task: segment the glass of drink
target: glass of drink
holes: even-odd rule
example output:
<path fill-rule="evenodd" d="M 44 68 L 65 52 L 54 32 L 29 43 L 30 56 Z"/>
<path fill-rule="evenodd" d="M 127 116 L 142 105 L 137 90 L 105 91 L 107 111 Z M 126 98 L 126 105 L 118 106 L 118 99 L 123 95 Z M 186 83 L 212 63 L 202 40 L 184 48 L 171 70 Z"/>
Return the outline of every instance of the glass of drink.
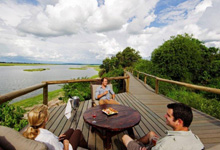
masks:
<path fill-rule="evenodd" d="M 153 146 L 155 146 L 159 138 L 155 136 L 154 136 L 151 140 Z"/>
<path fill-rule="evenodd" d="M 96 113 L 94 111 L 92 114 L 93 119 L 92 123 L 95 124 L 96 122 L 95 118 L 96 120 Z"/>

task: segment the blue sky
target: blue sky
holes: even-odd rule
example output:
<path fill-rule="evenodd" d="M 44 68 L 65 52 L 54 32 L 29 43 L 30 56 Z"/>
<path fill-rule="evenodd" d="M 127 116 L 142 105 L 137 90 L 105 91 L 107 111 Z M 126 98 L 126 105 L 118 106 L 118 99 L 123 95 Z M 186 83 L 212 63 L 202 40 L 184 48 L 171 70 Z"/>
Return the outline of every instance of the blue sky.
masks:
<path fill-rule="evenodd" d="M 139 51 L 143 58 L 149 58 L 153 50 L 162 44 L 166 40 L 173 36 L 186 33 L 193 34 L 195 38 L 205 42 L 205 46 L 211 46 L 220 47 L 220 33 L 218 17 L 220 6 L 220 2 L 216 0 L 131 0 L 78 0 L 0 0 L 0 61 L 16 61 L 41 62 L 100 63 L 107 57 L 110 57 L 129 46 Z"/>
<path fill-rule="evenodd" d="M 17 3 L 21 4 L 25 4 L 25 3 L 29 4 L 38 5 L 40 3 L 36 0 L 17 0 Z"/>

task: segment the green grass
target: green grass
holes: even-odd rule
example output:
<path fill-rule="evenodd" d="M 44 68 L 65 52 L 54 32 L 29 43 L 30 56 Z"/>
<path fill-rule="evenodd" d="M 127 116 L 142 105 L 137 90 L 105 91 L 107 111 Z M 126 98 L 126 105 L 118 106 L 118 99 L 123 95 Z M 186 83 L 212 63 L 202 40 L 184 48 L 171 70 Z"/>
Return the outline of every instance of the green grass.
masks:
<path fill-rule="evenodd" d="M 21 106 L 22 108 L 31 107 L 38 104 L 42 104 L 43 102 L 43 94 L 42 94 L 29 98 L 26 99 L 18 102 L 13 103 L 13 105 L 17 106 Z M 48 101 L 50 101 L 55 98 L 58 97 L 62 92 L 63 94 L 63 90 L 61 89 L 59 89 L 54 91 L 48 92 Z"/>
<path fill-rule="evenodd" d="M 94 79 L 100 77 L 97 75 L 93 75 L 95 76 L 90 77 L 90 79 Z"/>
<path fill-rule="evenodd" d="M 24 69 L 23 71 L 33 72 L 34 71 L 40 71 L 51 70 L 48 68 L 39 68 L 35 69 Z"/>
<path fill-rule="evenodd" d="M 101 70 L 99 66 L 100 65 L 88 65 L 84 66 L 80 68 L 70 68 L 68 69 L 75 70 L 87 70 L 89 68 L 93 68 L 97 71 L 99 72 Z"/>
<path fill-rule="evenodd" d="M 80 68 L 70 68 L 68 69 L 75 70 L 86 70 L 88 68 L 86 67 L 82 67 Z"/>
<path fill-rule="evenodd" d="M 0 66 L 33 66 L 46 65 L 53 65 L 51 64 L 37 64 L 33 63 L 35 64 L 23 63 L 0 63 Z"/>
<path fill-rule="evenodd" d="M 87 65 L 87 67 L 92 68 L 93 68 L 97 71 L 99 72 L 101 69 L 100 70 L 100 65 Z"/>

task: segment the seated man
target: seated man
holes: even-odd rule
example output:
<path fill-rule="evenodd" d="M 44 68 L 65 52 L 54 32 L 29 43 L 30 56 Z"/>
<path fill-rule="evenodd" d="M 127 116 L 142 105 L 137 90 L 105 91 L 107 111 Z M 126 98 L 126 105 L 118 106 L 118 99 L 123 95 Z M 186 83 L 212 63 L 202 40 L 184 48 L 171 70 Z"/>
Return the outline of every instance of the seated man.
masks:
<path fill-rule="evenodd" d="M 111 88 L 107 85 L 108 83 L 108 82 L 107 78 L 103 78 L 101 79 L 102 85 L 96 89 L 95 98 L 98 99 L 99 99 L 99 105 L 106 104 L 121 104 L 114 100 L 115 98 L 115 94 Z M 110 98 L 110 94 L 112 95 L 112 99 Z"/>
<path fill-rule="evenodd" d="M 167 105 L 167 112 L 165 115 L 166 120 L 166 124 L 171 127 L 174 131 L 167 131 L 166 136 L 162 138 L 157 141 L 155 146 L 148 147 L 142 146 L 145 144 L 156 143 L 152 142 L 152 138 L 157 137 L 159 137 L 152 131 L 151 131 L 143 137 L 138 140 L 136 142 L 127 135 L 124 135 L 122 138 L 123 142 L 127 148 L 129 150 L 150 150 L 148 149 L 155 150 L 200 150 L 204 149 L 204 145 L 201 143 L 200 139 L 189 130 L 189 127 L 192 121 L 193 117 L 192 111 L 190 107 L 184 104 L 180 103 L 172 103 Z"/>

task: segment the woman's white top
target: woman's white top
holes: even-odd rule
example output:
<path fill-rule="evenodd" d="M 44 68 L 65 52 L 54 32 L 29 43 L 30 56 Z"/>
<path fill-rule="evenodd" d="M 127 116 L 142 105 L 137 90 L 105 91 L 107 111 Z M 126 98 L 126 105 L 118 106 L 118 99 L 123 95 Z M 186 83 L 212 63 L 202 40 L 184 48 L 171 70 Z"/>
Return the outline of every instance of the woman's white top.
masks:
<path fill-rule="evenodd" d="M 41 128 L 39 128 L 40 133 L 38 135 L 35 139 L 36 141 L 43 142 L 48 148 L 48 150 L 63 150 L 64 147 L 62 142 L 60 142 L 58 137 L 48 130 Z M 69 144 L 69 150 L 73 150 L 71 144 Z"/>

